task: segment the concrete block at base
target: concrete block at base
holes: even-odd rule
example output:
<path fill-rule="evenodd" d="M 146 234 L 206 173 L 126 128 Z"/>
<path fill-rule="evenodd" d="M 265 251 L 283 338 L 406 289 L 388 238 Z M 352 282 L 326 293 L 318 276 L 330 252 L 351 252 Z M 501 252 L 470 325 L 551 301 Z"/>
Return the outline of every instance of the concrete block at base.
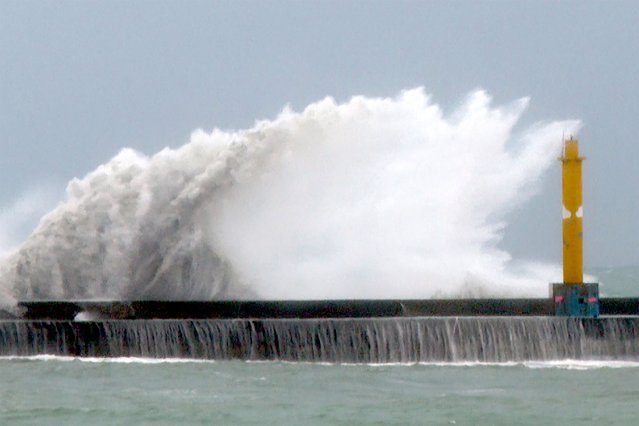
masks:
<path fill-rule="evenodd" d="M 556 283 L 552 285 L 553 291 L 553 301 L 555 309 L 555 315 L 559 316 L 580 317 L 586 317 L 595 318 L 599 316 L 599 288 L 598 283 Z"/>

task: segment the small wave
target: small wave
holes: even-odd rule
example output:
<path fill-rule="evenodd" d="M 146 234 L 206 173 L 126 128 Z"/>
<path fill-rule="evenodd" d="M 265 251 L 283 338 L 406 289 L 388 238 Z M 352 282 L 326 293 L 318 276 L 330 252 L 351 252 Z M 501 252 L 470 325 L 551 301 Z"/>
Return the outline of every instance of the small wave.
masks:
<path fill-rule="evenodd" d="M 422 362 L 400 362 L 378 363 L 318 362 L 304 361 L 279 361 L 275 360 L 261 361 L 247 361 L 252 363 L 304 364 L 328 366 L 365 367 L 381 368 L 392 367 L 412 367 L 416 366 L 431 367 L 446 367 L 453 368 L 476 367 L 523 367 L 533 369 L 555 368 L 559 369 L 578 370 L 585 370 L 607 368 L 639 368 L 639 360 L 635 361 L 629 360 L 585 360 L 563 359 L 565 360 L 535 361 L 509 361 L 497 362 L 475 361 L 444 361 Z"/>
<path fill-rule="evenodd" d="M 577 360 L 568 359 L 564 360 L 544 361 L 537 362 L 533 361 L 523 363 L 524 367 L 535 369 L 553 368 L 573 370 L 586 370 L 606 368 L 635 368 L 639 367 L 639 361 L 635 360 Z"/>
<path fill-rule="evenodd" d="M 531 369 L 548 369 L 585 370 L 608 368 L 639 368 L 639 360 L 586 360 L 564 359 L 562 360 L 536 361 L 520 361 L 486 362 L 482 361 L 418 362 L 404 363 L 400 362 L 378 363 L 353 363 L 331 362 L 293 361 L 269 360 L 250 360 L 242 361 L 248 364 L 272 364 L 295 365 L 332 366 L 384 368 L 382 367 L 413 367 L 413 366 L 458 368 L 473 367 L 523 367 Z M 132 364 L 173 364 L 196 363 L 213 363 L 220 362 L 219 360 L 186 358 L 157 358 L 135 357 L 81 357 L 50 355 L 14 356 L 0 356 L 0 361 L 47 361 L 97 363 Z"/>
<path fill-rule="evenodd" d="M 75 361 L 89 363 L 106 363 L 129 364 L 135 363 L 140 364 L 162 364 L 169 363 L 173 364 L 186 363 L 212 363 L 216 362 L 215 360 L 205 359 L 183 358 L 156 358 L 134 357 L 77 357 L 69 356 L 47 355 L 21 356 L 0 356 L 0 361 L 48 361 L 71 362 Z"/>

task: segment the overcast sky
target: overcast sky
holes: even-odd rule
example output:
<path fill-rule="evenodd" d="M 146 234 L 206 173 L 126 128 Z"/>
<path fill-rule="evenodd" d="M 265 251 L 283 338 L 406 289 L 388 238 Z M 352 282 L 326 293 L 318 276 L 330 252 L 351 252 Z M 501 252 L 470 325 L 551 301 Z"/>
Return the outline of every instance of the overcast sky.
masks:
<path fill-rule="evenodd" d="M 0 0 L 0 227 L 0 245 L 23 240 L 42 210 L 62 198 L 66 181 L 84 175 L 128 145 L 150 155 L 166 146 L 175 147 L 185 144 L 194 128 L 249 128 L 256 119 L 275 117 L 286 103 L 297 109 L 331 94 L 340 102 L 354 95 L 394 96 L 404 88 L 424 86 L 447 111 L 453 109 L 472 89 L 485 88 L 500 104 L 528 95 L 532 101 L 519 128 L 540 120 L 579 118 L 585 123 L 580 135 L 585 156 L 585 262 L 587 266 L 639 264 L 639 6 L 637 2 L 532 2 L 496 2 L 300 1 L 296 2 L 96 1 L 37 2 Z M 512 216 L 503 246 L 517 257 L 561 262 L 560 172 L 558 167 L 546 175 L 540 194 Z"/>

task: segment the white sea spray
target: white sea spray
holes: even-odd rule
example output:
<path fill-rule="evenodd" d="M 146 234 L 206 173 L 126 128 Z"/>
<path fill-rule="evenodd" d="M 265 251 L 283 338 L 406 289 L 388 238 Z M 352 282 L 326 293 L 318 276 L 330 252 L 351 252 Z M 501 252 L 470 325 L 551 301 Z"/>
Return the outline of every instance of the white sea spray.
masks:
<path fill-rule="evenodd" d="M 149 157 L 128 148 L 83 178 L 69 182 L 66 200 L 43 218 L 34 233 L 0 264 L 0 283 L 10 299 L 183 299 L 264 298 L 268 299 L 452 297 L 459 296 L 546 296 L 548 281 L 557 278 L 558 267 L 535 264 L 535 268 L 510 268 L 510 255 L 499 246 L 510 212 L 533 194 L 540 176 L 557 160 L 563 134 L 575 133 L 580 125 L 575 121 L 540 123 L 524 131 L 513 131 L 529 100 L 523 99 L 496 108 L 483 90 L 471 93 L 459 109 L 446 115 L 420 88 L 404 91 L 394 98 L 355 97 L 342 104 L 328 97 L 296 113 L 287 108 L 274 120 L 259 121 L 252 129 L 230 132 L 219 130 L 194 132 L 189 143 L 177 149 L 166 149 Z"/>

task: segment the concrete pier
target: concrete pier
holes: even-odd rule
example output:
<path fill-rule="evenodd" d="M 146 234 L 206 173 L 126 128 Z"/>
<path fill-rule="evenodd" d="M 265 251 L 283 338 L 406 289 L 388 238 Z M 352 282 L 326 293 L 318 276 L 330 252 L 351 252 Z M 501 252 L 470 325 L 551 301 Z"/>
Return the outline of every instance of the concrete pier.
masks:
<path fill-rule="evenodd" d="M 284 319 L 301 318 L 369 318 L 392 317 L 457 316 L 546 316 L 555 315 L 552 299 L 533 298 L 525 299 L 443 299 L 413 300 L 329 300 L 307 301 L 130 301 L 126 302 L 112 301 L 25 301 L 18 303 L 21 319 L 74 320 L 79 313 L 86 312 L 90 318 L 101 319 L 235 319 L 280 318 Z M 621 315 L 628 316 L 639 315 L 639 298 L 601 298 L 600 307 L 602 316 Z"/>

